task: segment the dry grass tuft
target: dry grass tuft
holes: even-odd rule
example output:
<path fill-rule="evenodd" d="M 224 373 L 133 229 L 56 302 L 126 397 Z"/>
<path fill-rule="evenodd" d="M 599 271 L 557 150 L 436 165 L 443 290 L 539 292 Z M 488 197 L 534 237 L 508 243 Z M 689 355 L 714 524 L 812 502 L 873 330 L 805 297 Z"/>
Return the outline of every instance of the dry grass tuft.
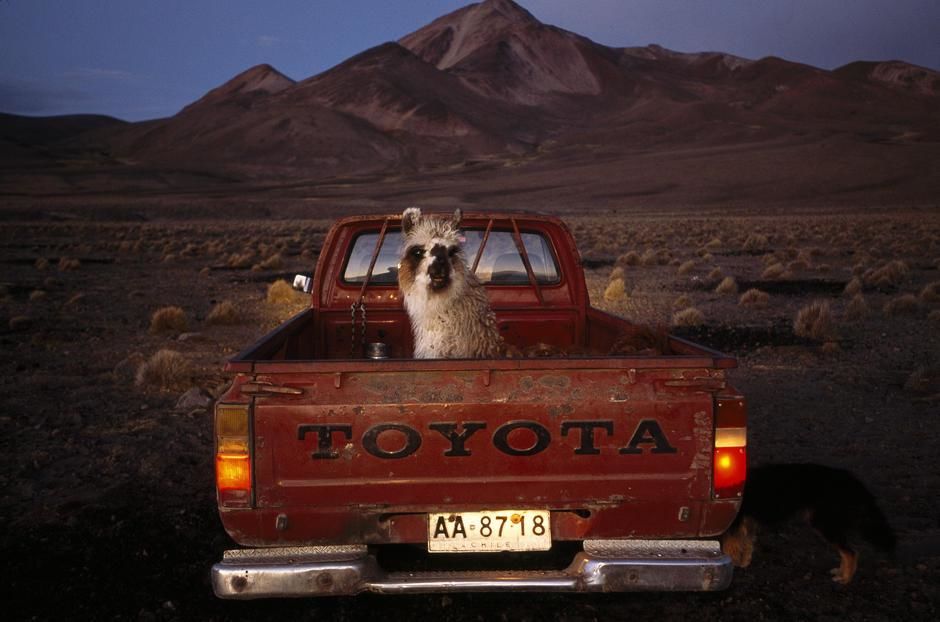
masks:
<path fill-rule="evenodd" d="M 641 262 L 641 258 L 639 254 L 635 251 L 632 250 L 628 252 L 619 256 L 616 262 L 620 265 L 629 266 L 638 266 Z"/>
<path fill-rule="evenodd" d="M 222 301 L 214 306 L 210 311 L 206 319 L 206 323 L 213 325 L 231 325 L 238 324 L 241 319 L 240 314 L 234 304 L 229 301 Z"/>
<path fill-rule="evenodd" d="M 192 384 L 193 368 L 189 361 L 177 351 L 163 349 L 156 353 L 139 367 L 135 377 L 137 386 L 166 391 L 188 389 Z"/>
<path fill-rule="evenodd" d="M 820 349 L 824 354 L 834 354 L 840 351 L 841 348 L 838 342 L 833 340 L 830 340 L 823 343 Z"/>
<path fill-rule="evenodd" d="M 722 271 L 719 267 L 715 267 L 715 268 L 711 270 L 707 276 L 707 280 L 711 282 L 717 282 L 721 280 L 724 276 Z"/>
<path fill-rule="evenodd" d="M 761 276 L 762 279 L 774 279 L 779 278 L 787 271 L 783 264 L 778 262 L 770 265 L 763 272 Z"/>
<path fill-rule="evenodd" d="M 10 331 L 18 331 L 30 329 L 34 321 L 30 316 L 22 315 L 11 317 L 8 324 Z"/>
<path fill-rule="evenodd" d="M 845 317 L 847 320 L 856 321 L 865 318 L 869 312 L 869 307 L 864 297 L 861 293 L 857 293 L 846 307 Z"/>
<path fill-rule="evenodd" d="M 188 327 L 188 320 L 185 311 L 181 308 L 177 306 L 168 306 L 157 310 L 152 314 L 149 332 L 152 334 L 157 334 L 163 332 L 170 332 L 181 333 L 186 331 Z"/>
<path fill-rule="evenodd" d="M 740 297 L 738 302 L 739 306 L 751 308 L 764 308 L 768 307 L 770 295 L 756 288 L 752 288 L 743 293 Z"/>
<path fill-rule="evenodd" d="M 692 299 L 688 295 L 682 294 L 672 303 L 672 308 L 679 310 L 687 308 L 692 306 Z"/>
<path fill-rule="evenodd" d="M 672 318 L 672 326 L 689 327 L 699 326 L 703 324 L 705 320 L 704 315 L 701 311 L 694 307 L 688 307 L 674 314 Z"/>
<path fill-rule="evenodd" d="M 919 306 L 917 297 L 912 294 L 904 294 L 886 302 L 883 308 L 884 314 L 889 316 L 896 315 L 912 314 L 917 312 Z"/>
<path fill-rule="evenodd" d="M 922 303 L 927 303 L 940 302 L 940 281 L 935 281 L 926 285 L 921 291 L 919 297 Z"/>
<path fill-rule="evenodd" d="M 81 264 L 80 260 L 73 258 L 61 257 L 58 263 L 58 267 L 59 271 L 72 271 L 76 270 L 80 268 Z"/>
<path fill-rule="evenodd" d="M 34 265 L 36 269 L 40 270 L 44 270 L 48 269 L 49 265 L 49 261 L 47 259 L 40 257 L 36 261 Z"/>
<path fill-rule="evenodd" d="M 835 335 L 835 325 L 829 303 L 825 301 L 817 300 L 799 310 L 794 322 L 794 332 L 797 336 L 820 341 L 831 340 Z"/>
<path fill-rule="evenodd" d="M 625 284 L 622 278 L 616 278 L 611 280 L 604 292 L 604 299 L 610 302 L 613 302 L 622 300 L 626 297 Z"/>
<path fill-rule="evenodd" d="M 866 271 L 863 276 L 863 280 L 866 285 L 882 288 L 889 287 L 895 287 L 899 285 L 907 279 L 910 273 L 910 269 L 905 262 L 898 260 L 894 260 L 887 263 L 879 268 Z"/>
<path fill-rule="evenodd" d="M 764 249 L 768 247 L 769 240 L 768 240 L 767 236 L 757 233 L 753 233 L 748 235 L 744 242 L 743 247 L 744 250 L 754 251 Z"/>
<path fill-rule="evenodd" d="M 278 279 L 269 286 L 266 298 L 267 302 L 274 304 L 288 304 L 296 300 L 296 293 L 288 282 L 282 279 Z"/>
<path fill-rule="evenodd" d="M 29 300 L 32 302 L 37 302 L 42 300 L 46 298 L 47 292 L 43 290 L 37 290 L 32 291 L 29 296 Z"/>
<path fill-rule="evenodd" d="M 694 260 L 687 260 L 679 266 L 677 271 L 678 275 L 682 276 L 686 275 L 691 272 L 695 268 L 696 264 Z"/>
<path fill-rule="evenodd" d="M 843 291 L 844 294 L 848 296 L 855 296 L 861 293 L 863 288 L 863 284 L 860 278 L 856 277 L 849 281 Z"/>
<path fill-rule="evenodd" d="M 248 251 L 241 254 L 232 254 L 227 261 L 227 266 L 231 268 L 242 269 L 249 269 L 254 263 L 255 255 L 252 251 Z"/>
<path fill-rule="evenodd" d="M 736 294 L 738 291 L 738 286 L 734 278 L 730 276 L 723 279 L 716 288 L 715 291 L 717 294 L 726 295 Z"/>
<path fill-rule="evenodd" d="M 625 273 L 622 267 L 616 265 L 609 276 L 608 281 L 612 281 L 612 280 L 620 278 L 624 278 Z"/>
<path fill-rule="evenodd" d="M 73 307 L 83 303 L 85 299 L 85 293 L 78 292 L 71 296 L 64 306 L 67 308 Z"/>

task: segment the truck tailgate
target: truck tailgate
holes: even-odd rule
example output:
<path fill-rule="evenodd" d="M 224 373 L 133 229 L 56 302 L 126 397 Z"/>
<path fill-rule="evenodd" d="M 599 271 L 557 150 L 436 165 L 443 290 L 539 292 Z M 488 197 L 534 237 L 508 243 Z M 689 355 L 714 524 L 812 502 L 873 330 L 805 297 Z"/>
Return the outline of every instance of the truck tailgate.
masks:
<path fill-rule="evenodd" d="M 714 428 L 714 391 L 724 383 L 721 369 L 592 367 L 587 361 L 552 361 L 551 366 L 515 361 L 514 368 L 472 369 L 424 363 L 430 368 L 317 373 L 277 373 L 278 385 L 302 389 L 302 393 L 257 396 L 253 408 L 254 511 L 251 532 L 261 529 L 271 543 L 340 543 L 422 542 L 427 540 L 427 513 L 503 508 L 551 510 L 553 537 L 558 540 L 612 537 L 696 537 L 711 497 L 711 468 Z M 239 537 L 238 518 L 232 514 L 225 523 L 235 540 L 250 543 Z"/>

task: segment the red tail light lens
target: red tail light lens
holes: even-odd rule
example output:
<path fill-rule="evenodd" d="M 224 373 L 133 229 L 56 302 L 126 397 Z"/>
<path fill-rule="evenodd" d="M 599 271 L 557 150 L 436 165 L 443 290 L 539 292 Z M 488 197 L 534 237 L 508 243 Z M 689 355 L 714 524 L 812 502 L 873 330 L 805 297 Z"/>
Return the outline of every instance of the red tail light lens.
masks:
<path fill-rule="evenodd" d="M 225 507 L 249 507 L 251 496 L 251 465 L 249 443 L 249 409 L 247 404 L 218 404 L 215 411 L 216 455 L 216 477 L 217 491 L 220 504 Z"/>
<path fill-rule="evenodd" d="M 717 398 L 715 441 L 713 460 L 713 489 L 715 498 L 734 498 L 742 496 L 747 471 L 746 448 L 746 407 L 743 398 L 739 396 L 721 397 Z"/>

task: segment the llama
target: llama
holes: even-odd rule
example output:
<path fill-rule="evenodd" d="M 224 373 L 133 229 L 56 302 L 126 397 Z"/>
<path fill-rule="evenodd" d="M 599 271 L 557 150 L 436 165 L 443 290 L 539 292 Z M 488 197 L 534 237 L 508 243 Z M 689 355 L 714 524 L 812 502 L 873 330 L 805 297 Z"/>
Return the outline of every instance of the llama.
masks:
<path fill-rule="evenodd" d="M 462 215 L 460 209 L 456 210 L 452 218 L 422 216 L 419 208 L 410 207 L 402 213 L 403 248 L 398 268 L 398 280 L 405 308 L 410 318 L 414 340 L 414 357 L 421 359 L 448 358 L 495 358 L 505 353 L 504 343 L 498 331 L 495 315 L 490 307 L 485 290 L 476 277 L 470 271 L 464 258 L 458 228 Z"/>

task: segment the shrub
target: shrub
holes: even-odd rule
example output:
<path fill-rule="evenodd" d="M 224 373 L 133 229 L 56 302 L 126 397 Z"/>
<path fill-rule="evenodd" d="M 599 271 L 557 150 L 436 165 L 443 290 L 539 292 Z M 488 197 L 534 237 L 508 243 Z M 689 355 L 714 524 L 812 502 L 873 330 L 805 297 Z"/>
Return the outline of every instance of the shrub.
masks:
<path fill-rule="evenodd" d="M 641 262 L 641 258 L 639 254 L 635 251 L 632 250 L 628 252 L 619 256 L 617 260 L 617 264 L 628 266 L 638 266 Z"/>
<path fill-rule="evenodd" d="M 49 261 L 46 259 L 41 257 L 36 260 L 35 265 L 36 269 L 40 270 L 44 270 L 48 269 L 49 265 Z"/>
<path fill-rule="evenodd" d="M 782 264 L 778 262 L 771 265 L 766 268 L 763 272 L 761 276 L 762 279 L 774 279 L 779 278 L 785 273 L 786 269 Z"/>
<path fill-rule="evenodd" d="M 233 304 L 227 300 L 223 300 L 212 308 L 206 318 L 206 324 L 238 324 L 241 320 L 241 315 Z"/>
<path fill-rule="evenodd" d="M 723 295 L 736 294 L 738 291 L 738 286 L 734 278 L 729 276 L 723 279 L 716 288 L 715 293 Z"/>
<path fill-rule="evenodd" d="M 694 260 L 688 260 L 680 265 L 677 271 L 678 275 L 683 276 L 691 272 L 695 268 L 696 264 Z"/>
<path fill-rule="evenodd" d="M 769 294 L 753 287 L 742 294 L 739 299 L 739 306 L 754 308 L 766 308 L 769 302 Z"/>
<path fill-rule="evenodd" d="M 920 292 L 920 300 L 925 303 L 937 302 L 940 301 L 940 281 L 935 281 L 926 285 Z"/>
<path fill-rule="evenodd" d="M 237 324 L 240 320 L 240 315 L 235 305 L 228 301 L 222 301 L 214 306 L 210 311 L 206 319 L 206 323 L 214 325 L 232 325 Z"/>
<path fill-rule="evenodd" d="M 893 260 L 880 267 L 880 268 L 866 271 L 863 276 L 863 280 L 866 285 L 882 288 L 889 287 L 895 287 L 899 285 L 909 276 L 910 270 L 905 262 L 898 260 Z"/>
<path fill-rule="evenodd" d="M 711 282 L 717 282 L 723 278 L 723 274 L 720 268 L 716 267 L 716 268 L 712 269 L 707 276 L 707 280 Z"/>
<path fill-rule="evenodd" d="M 183 390 L 190 387 L 192 383 L 193 368 L 189 361 L 181 354 L 172 350 L 163 349 L 156 353 L 138 368 L 135 378 L 138 386 L 146 388 L 154 388 L 167 391 L 172 390 Z"/>
<path fill-rule="evenodd" d="M 692 306 L 692 301 L 690 297 L 682 293 L 672 304 L 673 308 L 679 310 Z"/>
<path fill-rule="evenodd" d="M 845 315 L 846 319 L 854 321 L 862 319 L 868 315 L 869 308 L 864 296 L 860 293 L 855 295 L 847 306 Z"/>
<path fill-rule="evenodd" d="M 884 315 L 894 315 L 911 314 L 916 312 L 918 308 L 918 298 L 912 294 L 904 294 L 886 302 L 883 308 Z"/>
<path fill-rule="evenodd" d="M 688 307 L 674 314 L 672 318 L 672 326 L 689 327 L 699 326 L 704 323 L 704 315 L 701 311 L 694 307 Z"/>
<path fill-rule="evenodd" d="M 849 281 L 843 291 L 844 294 L 848 296 L 855 296 L 862 292 L 863 285 L 861 279 L 855 276 L 851 281 Z"/>
<path fill-rule="evenodd" d="M 799 310 L 794 322 L 794 332 L 797 336 L 812 339 L 818 341 L 824 341 L 834 337 L 835 329 L 829 302 L 817 300 Z"/>
<path fill-rule="evenodd" d="M 277 304 L 289 304 L 295 300 L 295 292 L 290 284 L 286 281 L 282 279 L 278 279 L 269 286 L 266 298 L 268 303 Z"/>
<path fill-rule="evenodd" d="M 611 280 L 604 292 L 604 299 L 611 302 L 623 300 L 626 296 L 624 279 L 618 278 Z"/>
<path fill-rule="evenodd" d="M 152 314 L 149 332 L 153 334 L 164 332 L 174 332 L 178 333 L 185 332 L 188 327 L 188 320 L 185 311 L 181 308 L 177 306 L 168 306 L 157 310 Z"/>
<path fill-rule="evenodd" d="M 617 265 L 611 272 L 608 280 L 611 281 L 619 278 L 623 278 L 625 274 L 623 268 Z"/>
<path fill-rule="evenodd" d="M 745 240 L 743 246 L 744 250 L 755 251 L 767 248 L 769 240 L 768 237 L 758 233 L 751 233 Z"/>
<path fill-rule="evenodd" d="M 73 271 L 78 269 L 81 265 L 80 260 L 73 258 L 61 257 L 58 263 L 58 269 L 61 271 Z"/>

